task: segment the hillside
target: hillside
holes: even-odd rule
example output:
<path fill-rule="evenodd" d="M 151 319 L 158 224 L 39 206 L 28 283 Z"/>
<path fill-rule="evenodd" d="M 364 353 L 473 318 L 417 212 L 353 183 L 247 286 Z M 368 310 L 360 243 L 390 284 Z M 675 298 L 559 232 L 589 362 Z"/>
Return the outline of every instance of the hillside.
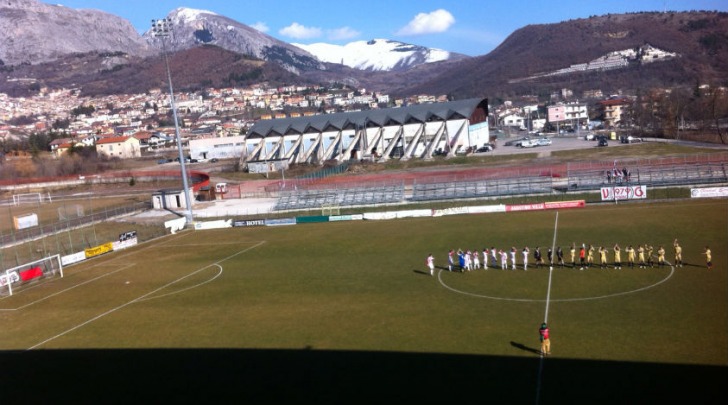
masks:
<path fill-rule="evenodd" d="M 265 82 L 272 84 L 321 84 L 337 82 L 376 91 L 384 91 L 394 96 L 407 96 L 417 94 L 448 95 L 454 98 L 487 97 L 493 100 L 521 95 L 536 95 L 544 99 L 554 91 L 569 87 L 579 98 L 584 90 L 599 89 L 605 94 L 656 87 L 693 86 L 699 83 L 728 85 L 728 13 L 708 12 L 683 13 L 643 13 L 597 16 L 554 24 L 530 25 L 516 31 L 491 53 L 478 57 L 421 64 L 405 71 L 365 71 L 331 63 L 322 64 L 323 69 L 301 69 L 296 72 L 285 65 L 224 49 L 211 43 L 185 47 L 171 53 L 170 58 L 175 87 L 181 90 L 193 90 L 207 87 L 242 86 Z M 81 88 L 86 95 L 128 92 L 141 92 L 164 85 L 164 65 L 158 53 L 146 58 L 121 51 L 109 52 L 77 53 L 43 64 L 0 65 L 0 92 L 15 96 L 28 96 L 42 87 Z M 623 68 L 604 71 L 589 71 L 531 79 L 527 78 L 595 60 L 612 52 L 632 50 L 646 45 L 675 54 L 675 58 L 655 63 L 633 63 Z"/>
<path fill-rule="evenodd" d="M 644 13 L 600 16 L 544 25 L 530 25 L 516 31 L 491 53 L 464 61 L 427 82 L 407 89 L 411 93 L 453 94 L 459 97 L 468 97 L 498 94 L 546 94 L 564 86 L 576 91 L 597 88 L 610 92 L 622 89 L 680 84 L 693 86 L 698 82 L 724 83 L 728 75 L 728 13 L 706 12 L 685 13 Z M 670 61 L 595 73 L 574 74 L 512 84 L 509 80 L 527 77 L 538 73 L 565 68 L 572 64 L 583 63 L 603 56 L 610 52 L 635 48 L 647 44 L 667 51 L 679 53 L 680 57 Z"/>
<path fill-rule="evenodd" d="M 160 55 L 143 59 L 122 54 L 88 53 L 64 57 L 56 61 L 35 65 L 24 65 L 4 68 L 0 65 L 0 91 L 16 97 L 26 96 L 42 87 L 57 88 L 78 88 L 87 96 L 103 94 L 143 93 L 152 88 L 167 87 L 164 61 Z M 263 61 L 209 45 L 205 45 L 171 54 L 169 58 L 170 68 L 176 90 L 192 91 L 210 87 L 222 87 L 245 86 L 265 82 L 273 84 L 288 84 L 300 81 L 300 79 L 277 64 Z M 36 80 L 17 80 L 23 78 L 33 78 Z"/>

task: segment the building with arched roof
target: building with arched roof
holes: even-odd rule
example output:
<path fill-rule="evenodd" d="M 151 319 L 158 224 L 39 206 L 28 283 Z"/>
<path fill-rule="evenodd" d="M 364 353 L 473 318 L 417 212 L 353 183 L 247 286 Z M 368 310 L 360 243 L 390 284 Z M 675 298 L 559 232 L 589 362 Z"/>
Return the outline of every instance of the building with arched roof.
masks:
<path fill-rule="evenodd" d="M 436 153 L 453 155 L 460 150 L 481 146 L 489 142 L 487 99 L 468 99 L 441 103 L 411 105 L 404 107 L 264 120 L 259 121 L 248 131 L 241 161 L 246 162 L 272 160 L 286 160 L 290 163 L 320 163 L 327 160 L 368 159 L 382 162 L 392 158 L 406 159 L 417 158 L 430 158 Z"/>

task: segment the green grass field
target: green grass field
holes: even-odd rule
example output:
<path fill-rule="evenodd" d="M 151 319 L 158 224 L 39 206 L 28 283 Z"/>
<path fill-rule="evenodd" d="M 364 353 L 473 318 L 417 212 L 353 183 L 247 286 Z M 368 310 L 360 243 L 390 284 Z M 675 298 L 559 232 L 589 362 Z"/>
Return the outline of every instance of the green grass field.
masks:
<path fill-rule="evenodd" d="M 365 403 L 422 402 L 572 403 L 635 402 L 682 399 L 697 402 L 717 402 L 724 393 L 728 354 L 728 200 L 707 200 L 660 203 L 605 205 L 558 212 L 557 246 L 586 243 L 609 246 L 647 243 L 666 246 L 670 262 L 672 239 L 680 239 L 687 265 L 682 268 L 603 270 L 554 269 L 549 310 L 553 356 L 540 361 L 537 330 L 545 315 L 549 273 L 546 269 L 523 271 L 481 270 L 463 274 L 443 271 L 430 278 L 423 260 L 432 251 L 438 266 L 445 267 L 447 249 L 469 249 L 550 246 L 554 235 L 555 211 L 376 221 L 303 224 L 292 227 L 242 228 L 182 232 L 65 268 L 65 277 L 27 286 L 0 300 L 0 344 L 3 376 L 11 381 L 25 374 L 63 374 L 50 385 L 60 391 L 69 380 L 88 377 L 86 368 L 99 369 L 93 380 L 99 387 L 67 398 L 91 402 L 112 384 L 105 379 L 119 373 L 121 380 L 147 390 L 178 389 L 155 399 L 219 398 L 230 393 L 254 403 L 307 402 Z M 701 251 L 710 244 L 715 268 L 708 272 Z M 130 398 L 128 393 L 113 397 L 120 403 Z M 159 372 L 165 382 L 147 381 Z M 225 386 L 205 387 L 218 381 Z"/>

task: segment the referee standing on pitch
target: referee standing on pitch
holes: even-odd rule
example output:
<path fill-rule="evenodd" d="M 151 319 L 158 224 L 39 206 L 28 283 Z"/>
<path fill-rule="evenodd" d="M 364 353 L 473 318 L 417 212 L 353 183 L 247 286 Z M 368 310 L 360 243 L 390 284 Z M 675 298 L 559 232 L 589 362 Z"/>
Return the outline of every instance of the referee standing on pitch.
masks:
<path fill-rule="evenodd" d="M 541 345 L 541 355 L 551 355 L 550 348 L 550 342 L 549 329 L 546 323 L 544 321 L 539 329 L 539 333 Z"/>

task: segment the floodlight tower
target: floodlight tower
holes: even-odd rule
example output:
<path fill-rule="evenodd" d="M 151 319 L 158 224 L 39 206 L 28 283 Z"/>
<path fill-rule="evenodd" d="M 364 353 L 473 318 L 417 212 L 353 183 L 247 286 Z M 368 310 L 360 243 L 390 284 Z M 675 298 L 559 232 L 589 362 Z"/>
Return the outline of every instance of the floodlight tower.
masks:
<path fill-rule="evenodd" d="M 170 104 L 172 109 L 175 128 L 176 142 L 178 148 L 179 160 L 187 208 L 186 217 L 188 225 L 193 223 L 192 201 L 187 178 L 186 162 L 184 157 L 180 133 L 177 110 L 176 105 L 166 47 L 166 40 L 170 35 L 172 28 L 172 23 L 170 18 L 152 20 L 152 35 L 161 39 L 162 44 L 162 48 L 169 86 L 170 100 Z"/>

